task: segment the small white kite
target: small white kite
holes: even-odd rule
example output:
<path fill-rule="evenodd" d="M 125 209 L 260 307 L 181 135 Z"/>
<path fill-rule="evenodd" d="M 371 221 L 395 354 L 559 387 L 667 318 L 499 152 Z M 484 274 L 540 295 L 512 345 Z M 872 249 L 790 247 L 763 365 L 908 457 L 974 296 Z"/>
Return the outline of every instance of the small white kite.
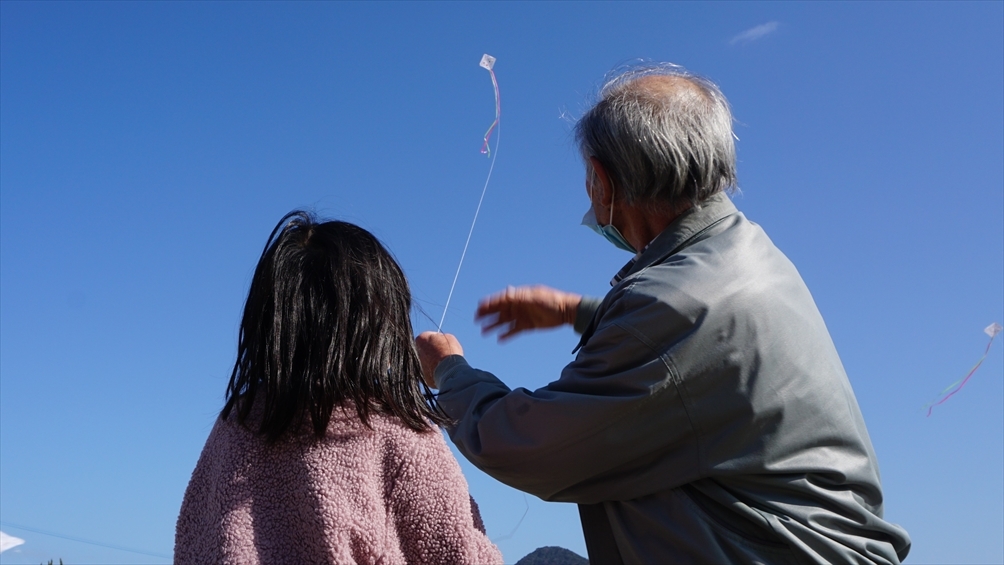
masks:
<path fill-rule="evenodd" d="M 479 64 L 483 68 L 489 71 L 493 83 L 495 98 L 495 119 L 484 136 L 484 143 L 480 152 L 489 156 L 491 155 L 489 144 L 489 138 L 499 122 L 500 116 L 500 100 L 498 84 L 493 69 L 496 58 L 488 54 L 484 54 Z"/>
<path fill-rule="evenodd" d="M 25 540 L 12 536 L 0 531 L 0 553 L 18 546 L 24 544 Z"/>

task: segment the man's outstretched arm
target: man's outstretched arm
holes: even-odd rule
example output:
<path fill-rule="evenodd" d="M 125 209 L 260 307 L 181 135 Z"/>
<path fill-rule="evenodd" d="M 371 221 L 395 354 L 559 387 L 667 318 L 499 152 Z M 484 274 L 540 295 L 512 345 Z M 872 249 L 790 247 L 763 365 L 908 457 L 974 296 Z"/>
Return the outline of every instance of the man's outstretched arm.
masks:
<path fill-rule="evenodd" d="M 428 385 L 439 388 L 439 404 L 456 423 L 449 430 L 454 443 L 471 462 L 500 481 L 548 500 L 589 503 L 601 500 L 634 498 L 692 479 L 699 468 L 692 427 L 666 360 L 646 342 L 639 339 L 624 323 L 636 313 L 648 319 L 660 305 L 647 299 L 619 297 L 618 307 L 606 312 L 573 363 L 566 367 L 558 380 L 536 391 L 509 388 L 495 376 L 468 366 L 452 336 L 427 331 L 416 339 Z M 679 319 L 683 326 L 667 328 L 675 334 L 687 335 L 686 321 Z"/>

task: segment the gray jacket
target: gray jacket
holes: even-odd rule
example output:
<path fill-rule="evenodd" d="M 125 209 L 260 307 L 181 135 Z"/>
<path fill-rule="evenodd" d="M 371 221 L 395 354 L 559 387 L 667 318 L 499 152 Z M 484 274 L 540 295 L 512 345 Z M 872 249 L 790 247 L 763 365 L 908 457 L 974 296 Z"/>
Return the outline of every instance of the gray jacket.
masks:
<path fill-rule="evenodd" d="M 899 563 L 911 546 L 905 530 L 882 519 L 882 496 L 876 457 L 850 385 L 819 311 L 795 268 L 757 225 L 747 220 L 725 195 L 718 195 L 677 219 L 642 252 L 602 301 L 583 299 L 576 330 L 583 331 L 576 359 L 563 370 L 559 379 L 536 391 L 510 389 L 492 374 L 471 368 L 462 356 L 449 357 L 436 369 L 440 405 L 457 423 L 449 432 L 457 447 L 473 464 L 504 483 L 547 500 L 578 503 L 591 563 Z"/>

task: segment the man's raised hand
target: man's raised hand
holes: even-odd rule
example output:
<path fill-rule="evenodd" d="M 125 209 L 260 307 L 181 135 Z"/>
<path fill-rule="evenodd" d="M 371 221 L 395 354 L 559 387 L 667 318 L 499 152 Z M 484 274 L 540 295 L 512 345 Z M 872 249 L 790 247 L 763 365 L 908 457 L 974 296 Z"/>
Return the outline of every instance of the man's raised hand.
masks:
<path fill-rule="evenodd" d="M 578 307 L 582 299 L 581 295 L 561 291 L 541 285 L 536 286 L 508 287 L 503 291 L 487 297 L 480 302 L 476 313 L 476 320 L 482 324 L 482 333 L 486 334 L 492 331 L 498 331 L 498 341 L 504 341 L 526 330 L 558 327 L 564 324 L 574 324 Z"/>

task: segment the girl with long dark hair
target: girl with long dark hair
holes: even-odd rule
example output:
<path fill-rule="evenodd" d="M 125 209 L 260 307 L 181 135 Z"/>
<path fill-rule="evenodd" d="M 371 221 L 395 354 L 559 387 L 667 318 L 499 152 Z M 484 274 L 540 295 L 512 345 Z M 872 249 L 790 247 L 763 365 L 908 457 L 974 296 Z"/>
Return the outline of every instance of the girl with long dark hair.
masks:
<path fill-rule="evenodd" d="M 254 274 L 241 323 L 238 353 L 226 392 L 226 402 L 202 452 L 184 497 L 176 531 L 174 563 L 502 563 L 501 553 L 488 539 L 459 467 L 436 426 L 447 421 L 422 381 L 410 320 L 411 299 L 408 284 L 398 264 L 372 234 L 352 224 L 336 221 L 319 223 L 308 213 L 296 211 L 286 215 L 272 232 Z"/>

